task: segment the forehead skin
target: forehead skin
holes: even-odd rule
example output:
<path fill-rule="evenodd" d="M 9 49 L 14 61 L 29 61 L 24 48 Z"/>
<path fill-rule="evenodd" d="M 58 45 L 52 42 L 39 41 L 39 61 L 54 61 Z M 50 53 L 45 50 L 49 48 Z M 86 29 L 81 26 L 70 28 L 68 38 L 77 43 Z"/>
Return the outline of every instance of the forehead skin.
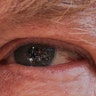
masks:
<path fill-rule="evenodd" d="M 72 64 L 70 69 L 70 67 L 64 69 L 63 70 L 64 66 L 58 66 L 58 68 L 44 68 L 46 69 L 40 68 L 26 68 L 25 66 L 21 66 L 14 64 L 6 67 L 4 66 L 0 66 L 0 94 L 2 94 L 2 96 L 96 96 L 96 78 L 91 70 L 91 69 L 86 62 L 81 63 L 83 64 L 76 65 Z M 0 48 L 6 44 L 6 43 L 18 38 L 33 38 L 33 37 L 37 38 L 37 37 L 60 40 L 72 43 L 83 48 L 89 52 L 93 58 L 96 63 L 96 12 L 93 10 L 96 10 L 95 4 L 94 3 L 91 7 L 81 12 L 77 12 L 69 16 L 66 16 L 57 20 L 52 19 L 50 20 L 40 19 L 35 20 L 37 19 L 24 20 L 21 18 L 20 22 L 18 22 L 18 18 L 13 18 L 11 12 L 7 13 L 4 13 L 0 15 Z M 3 54 L 1 49 L 0 52 L 0 59 L 4 53 L 3 51 Z M 4 1 L 5 0 L 0 0 L 1 8 Z M 91 10 L 93 11 L 95 12 L 91 12 Z"/>

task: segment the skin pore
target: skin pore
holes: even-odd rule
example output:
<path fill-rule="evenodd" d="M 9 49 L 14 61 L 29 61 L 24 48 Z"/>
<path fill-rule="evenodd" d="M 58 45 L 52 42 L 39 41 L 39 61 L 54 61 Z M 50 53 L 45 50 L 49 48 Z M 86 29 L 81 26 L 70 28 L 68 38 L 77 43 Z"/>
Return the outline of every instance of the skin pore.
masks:
<path fill-rule="evenodd" d="M 0 60 L 4 59 L 4 54 L 6 53 L 7 49 L 5 45 L 11 41 L 16 39 L 33 38 L 49 39 L 60 40 L 63 42 L 68 42 L 84 49 L 91 55 L 94 61 L 94 65 L 89 64 L 87 61 L 83 61 L 69 64 L 70 65 L 63 64 L 59 64 L 55 66 L 43 67 L 28 67 L 17 64 L 13 64 L 3 65 L 1 61 L 0 63 L 0 92 L 1 96 L 96 96 L 96 72 L 94 67 L 96 63 L 96 27 L 95 29 L 96 23 L 96 13 L 91 13 L 88 15 L 85 14 L 90 10 L 93 10 L 90 8 L 82 12 L 79 12 L 67 17 L 67 16 L 62 20 L 60 22 L 54 21 L 55 22 L 41 19 L 37 20 L 35 19 L 24 22 L 14 23 L 11 18 L 10 15 L 5 15 L 4 19 L 1 19 L 0 26 Z M 92 4 L 92 8 L 96 9 L 96 6 L 95 8 Z M 10 47 L 12 46 L 7 46 Z"/>

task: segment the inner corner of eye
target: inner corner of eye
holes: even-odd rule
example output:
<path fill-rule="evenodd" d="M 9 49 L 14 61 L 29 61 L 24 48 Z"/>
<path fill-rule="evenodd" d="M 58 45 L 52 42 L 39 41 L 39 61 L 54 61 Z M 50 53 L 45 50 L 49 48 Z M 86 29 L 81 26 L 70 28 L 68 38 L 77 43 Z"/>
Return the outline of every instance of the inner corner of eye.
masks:
<path fill-rule="evenodd" d="M 3 65 L 7 65 L 7 63 L 8 63 L 6 59 L 2 59 L 1 61 L 0 59 L 0 66 Z"/>

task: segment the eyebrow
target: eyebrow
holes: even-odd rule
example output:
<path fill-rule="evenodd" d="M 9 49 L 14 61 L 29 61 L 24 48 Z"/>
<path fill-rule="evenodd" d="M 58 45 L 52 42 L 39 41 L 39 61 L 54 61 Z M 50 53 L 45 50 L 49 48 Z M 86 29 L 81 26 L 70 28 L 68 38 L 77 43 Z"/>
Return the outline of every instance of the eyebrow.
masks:
<path fill-rule="evenodd" d="M 33 19 L 34 21 L 35 17 L 37 19 L 46 19 L 50 20 L 48 19 L 60 18 L 64 16 L 62 15 L 69 15 L 82 10 L 88 6 L 85 5 L 89 5 L 87 4 L 91 3 L 86 1 L 91 1 L 89 0 L 82 1 L 82 0 L 78 2 L 76 0 L 76 2 L 73 0 L 63 0 L 65 1 L 61 0 L 40 0 L 42 1 L 38 0 L 40 1 L 34 0 L 25 0 L 21 1 L 17 0 L 16 1 L 12 0 L 7 0 L 9 1 L 2 1 L 5 3 L 0 5 L 3 5 L 1 9 L 0 8 L 0 13 L 1 11 L 9 14 L 11 21 L 20 22 L 29 21 Z M 72 2 L 72 3 L 69 2 L 73 1 Z M 92 1 L 94 0 L 91 0 Z"/>

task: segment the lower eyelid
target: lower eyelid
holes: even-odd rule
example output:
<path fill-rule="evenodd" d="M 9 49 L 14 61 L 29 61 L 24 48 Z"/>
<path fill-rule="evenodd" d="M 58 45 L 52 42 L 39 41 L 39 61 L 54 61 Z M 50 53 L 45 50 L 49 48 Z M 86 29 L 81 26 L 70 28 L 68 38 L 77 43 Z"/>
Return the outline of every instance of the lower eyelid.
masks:
<path fill-rule="evenodd" d="M 64 73 L 69 72 L 72 70 L 79 70 L 74 72 L 77 73 L 75 74 L 79 73 L 79 72 L 82 68 L 84 70 L 86 66 L 87 69 L 88 65 L 88 62 L 84 61 L 79 61 L 81 62 L 74 62 L 76 63 L 73 62 L 69 64 L 61 64 L 53 66 L 41 67 L 32 67 L 20 65 L 14 63 L 6 66 L 7 67 L 3 66 L 2 68 L 6 68 L 11 71 L 15 73 L 16 72 L 20 74 L 26 75 L 30 75 L 28 76 L 32 75 L 32 73 L 36 72 L 39 73 L 43 73 L 41 72 L 45 73 L 49 73 L 52 74 L 58 72 L 56 73 L 62 72 L 60 73 L 66 72 Z"/>
<path fill-rule="evenodd" d="M 42 67 L 42 68 L 40 67 L 36 68 L 38 67 L 33 68 L 35 67 L 28 67 L 15 64 L 8 65 L 7 67 L 5 66 L 1 67 L 3 68 L 0 67 L 0 69 L 2 69 L 6 71 L 6 72 L 10 72 L 11 74 L 10 76 L 7 74 L 9 77 L 7 78 L 14 78 L 14 75 L 16 80 L 16 78 L 20 78 L 22 79 L 23 77 L 29 80 L 38 80 L 36 79 L 41 80 L 41 79 L 46 80 L 52 80 L 53 82 L 53 78 L 56 80 L 60 80 L 60 83 L 62 78 L 63 81 L 63 82 L 67 80 L 67 82 L 71 82 L 70 81 L 72 82 L 74 77 L 76 77 L 81 74 L 82 77 L 82 73 L 84 73 L 86 71 L 84 65 L 85 64 L 87 63 L 82 62 L 84 63 L 80 62 L 82 63 L 76 63 L 71 65 L 70 63 L 69 67 L 67 64 L 66 66 L 64 65 L 53 66 L 47 67 Z M 61 77 L 61 78 L 58 78 L 58 76 Z"/>

